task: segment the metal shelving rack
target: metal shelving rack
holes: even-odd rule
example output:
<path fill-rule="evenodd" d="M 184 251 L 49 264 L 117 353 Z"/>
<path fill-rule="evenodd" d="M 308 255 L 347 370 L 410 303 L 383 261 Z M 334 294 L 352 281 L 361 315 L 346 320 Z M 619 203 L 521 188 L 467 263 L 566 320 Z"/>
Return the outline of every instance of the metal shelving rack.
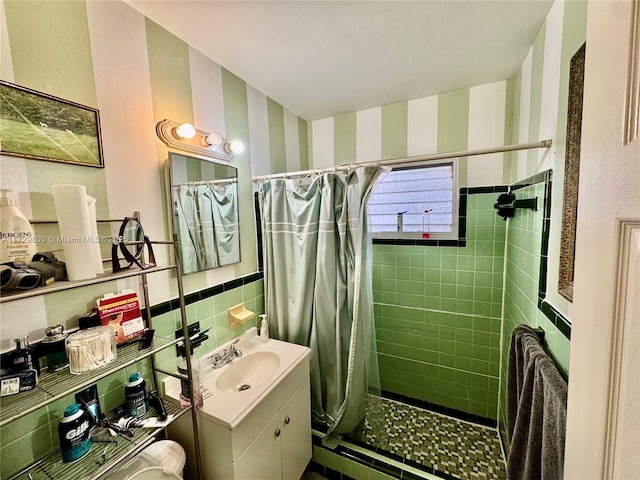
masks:
<path fill-rule="evenodd" d="M 133 438 L 129 438 L 121 436 L 115 437 L 114 443 L 96 443 L 85 457 L 77 461 L 69 463 L 64 463 L 59 450 L 53 452 L 12 478 L 12 480 L 65 479 L 94 479 L 100 477 L 125 460 L 138 453 L 154 441 L 155 438 L 164 428 L 155 429 L 137 429 Z M 170 403 L 166 404 L 167 413 L 175 415 L 174 420 L 189 411 L 180 408 Z"/>
<path fill-rule="evenodd" d="M 68 370 L 41 374 L 36 389 L 13 396 L 1 397 L 0 402 L 0 426 L 6 425 L 22 417 L 86 387 L 143 359 L 150 357 L 156 388 L 158 381 L 154 355 L 182 341 L 186 344 L 186 351 L 190 352 L 186 313 L 177 239 L 175 234 L 172 241 L 156 241 L 150 243 L 172 246 L 175 263 L 171 265 L 150 267 L 146 269 L 132 268 L 115 273 L 109 272 L 100 275 L 93 279 L 80 281 L 61 281 L 31 290 L 0 295 L 0 303 L 8 302 L 131 277 L 140 277 L 146 313 L 147 327 L 152 328 L 152 318 L 148 292 L 147 275 L 162 271 L 175 270 L 183 336 L 175 339 L 154 335 L 151 347 L 139 350 L 136 343 L 118 347 L 117 358 L 107 365 L 88 373 L 73 376 Z M 118 437 L 116 444 L 97 443 L 85 457 L 72 463 L 63 463 L 60 451 L 55 451 L 11 478 L 28 480 L 45 479 L 51 480 L 96 479 L 139 452 L 152 442 L 157 435 L 167 427 L 154 429 L 139 429 L 133 438 Z M 201 478 L 201 463 L 196 411 L 193 407 L 182 409 L 166 401 L 167 412 L 175 415 L 174 420 L 191 411 L 198 478 Z M 191 358 L 187 353 L 188 379 L 193 388 L 191 373 Z M 162 371 L 162 373 L 184 379 L 180 374 Z M 104 445 L 112 446 L 106 458 Z M 40 221 L 34 223 L 57 223 L 53 221 Z M 105 223 L 123 220 L 100 220 Z"/>
<path fill-rule="evenodd" d="M 178 340 L 155 336 L 153 340 L 153 344 L 150 348 L 139 350 L 137 344 L 124 345 L 118 348 L 117 357 L 114 361 L 94 371 L 79 375 L 71 374 L 68 369 L 57 372 L 45 372 L 39 376 L 37 385 L 33 390 L 15 395 L 2 398 L 0 414 L 0 426 L 6 425 L 19 418 L 66 396 L 76 391 L 82 390 L 95 382 L 168 347 L 175 344 Z"/>

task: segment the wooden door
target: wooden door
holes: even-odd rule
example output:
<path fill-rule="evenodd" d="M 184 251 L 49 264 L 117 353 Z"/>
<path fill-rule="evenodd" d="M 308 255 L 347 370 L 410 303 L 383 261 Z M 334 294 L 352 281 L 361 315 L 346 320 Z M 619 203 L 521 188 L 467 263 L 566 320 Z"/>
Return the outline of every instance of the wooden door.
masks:
<path fill-rule="evenodd" d="M 640 1 L 589 1 L 588 8 L 584 97 L 580 169 L 573 308 L 571 313 L 572 329 L 565 467 L 565 479 L 599 479 L 640 478 L 640 264 L 640 139 L 638 133 L 640 94 Z"/>

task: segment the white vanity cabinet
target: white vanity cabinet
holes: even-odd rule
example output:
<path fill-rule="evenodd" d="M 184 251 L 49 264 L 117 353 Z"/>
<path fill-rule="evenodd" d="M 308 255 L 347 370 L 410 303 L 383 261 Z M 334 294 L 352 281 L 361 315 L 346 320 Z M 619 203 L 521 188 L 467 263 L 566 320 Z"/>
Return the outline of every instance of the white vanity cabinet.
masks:
<path fill-rule="evenodd" d="M 251 389 L 231 391 L 219 388 L 218 380 L 222 378 L 226 367 L 206 373 L 200 379 L 209 392 L 205 397 L 204 406 L 197 412 L 198 430 L 204 478 L 208 480 L 299 480 L 312 456 L 312 448 L 309 364 L 309 348 L 272 339 L 263 344 L 256 338 L 244 344 L 252 348 L 246 349 L 239 363 L 244 359 L 252 365 L 256 365 L 249 357 L 259 350 L 268 350 L 276 353 L 280 359 L 278 367 L 269 379 L 262 382 L 253 379 Z M 191 426 L 185 421 L 173 423 L 170 437 L 176 439 L 188 439 Z M 165 391 L 170 399 L 176 395 L 169 386 Z M 242 339 L 238 345 L 243 346 Z"/>
<path fill-rule="evenodd" d="M 233 464 L 233 478 L 239 480 L 272 479 L 299 480 L 312 456 L 311 437 L 309 380 L 307 379 L 290 398 L 280 410 Z"/>

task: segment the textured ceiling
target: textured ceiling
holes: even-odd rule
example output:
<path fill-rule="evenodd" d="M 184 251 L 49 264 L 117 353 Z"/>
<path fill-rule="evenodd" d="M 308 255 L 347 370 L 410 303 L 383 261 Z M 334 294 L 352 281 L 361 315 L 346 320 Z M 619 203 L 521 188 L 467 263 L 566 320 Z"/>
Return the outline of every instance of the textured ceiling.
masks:
<path fill-rule="evenodd" d="M 308 121 L 511 78 L 523 61 L 552 4 L 552 0 L 465 1 L 236 1 L 143 0 L 124 0 L 130 5 L 297 115 Z"/>

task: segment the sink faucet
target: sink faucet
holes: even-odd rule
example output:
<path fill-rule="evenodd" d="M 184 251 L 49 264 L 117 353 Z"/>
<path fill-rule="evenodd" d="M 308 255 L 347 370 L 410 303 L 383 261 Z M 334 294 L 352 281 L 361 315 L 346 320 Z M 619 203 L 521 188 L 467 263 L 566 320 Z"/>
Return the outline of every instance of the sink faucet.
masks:
<path fill-rule="evenodd" d="M 240 340 L 238 339 L 231 344 L 228 350 L 227 349 L 223 350 L 222 354 L 217 353 L 213 355 L 212 360 L 212 365 L 215 370 L 229 363 L 236 358 L 242 356 L 242 352 L 236 349 L 235 344 Z"/>

